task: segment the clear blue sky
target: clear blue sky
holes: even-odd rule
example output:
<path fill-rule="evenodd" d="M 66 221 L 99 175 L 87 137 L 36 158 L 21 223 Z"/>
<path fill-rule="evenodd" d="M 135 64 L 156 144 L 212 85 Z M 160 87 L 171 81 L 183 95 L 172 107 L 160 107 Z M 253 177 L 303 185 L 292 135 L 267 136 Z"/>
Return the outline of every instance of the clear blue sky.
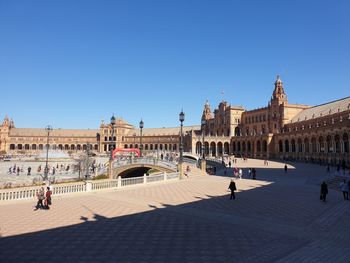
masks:
<path fill-rule="evenodd" d="M 204 102 L 208 99 L 213 109 L 220 101 L 222 89 L 227 101 L 234 105 L 242 105 L 249 109 L 265 106 L 271 96 L 276 74 L 280 74 L 290 102 L 314 105 L 345 97 L 350 95 L 350 1 L 345 0 L 271 1 L 191 0 L 89 1 L 85 0 L 35 1 L 0 0 L 0 118 L 7 114 L 14 119 L 17 127 L 43 127 L 49 123 L 56 128 L 98 128 L 101 119 L 109 120 L 113 112 L 135 126 L 142 117 L 146 127 L 170 127 L 178 125 L 178 115 L 182 107 L 186 114 L 185 125 L 199 124 Z"/>

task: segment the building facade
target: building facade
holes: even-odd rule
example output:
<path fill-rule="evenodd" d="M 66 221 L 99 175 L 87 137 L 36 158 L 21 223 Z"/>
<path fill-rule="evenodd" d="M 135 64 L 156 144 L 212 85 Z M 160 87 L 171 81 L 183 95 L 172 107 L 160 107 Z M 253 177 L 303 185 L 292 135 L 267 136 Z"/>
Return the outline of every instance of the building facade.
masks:
<path fill-rule="evenodd" d="M 271 158 L 290 159 L 334 163 L 346 162 L 350 166 L 349 147 L 350 119 L 350 97 L 316 106 L 312 106 L 289 103 L 281 78 L 277 76 L 271 98 L 267 106 L 247 111 L 243 106 L 232 106 L 223 100 L 213 112 L 208 101 L 205 103 L 201 119 L 201 125 L 183 127 L 184 141 L 184 151 L 199 155 L 218 157 L 225 155 L 233 155 L 267 159 Z M 52 149 L 74 152 L 84 151 L 88 148 L 97 153 L 108 153 L 112 144 L 116 148 L 140 148 L 142 139 L 142 147 L 144 152 L 160 152 L 165 151 L 178 152 L 180 140 L 180 127 L 168 128 L 146 128 L 141 131 L 122 119 L 117 119 L 114 129 L 110 123 L 101 122 L 99 129 L 57 129 L 50 132 L 49 144 Z M 16 128 L 14 122 L 6 116 L 0 127 L 0 152 L 5 153 L 36 153 L 42 151 L 47 143 L 48 135 L 44 129 L 24 128 Z"/>

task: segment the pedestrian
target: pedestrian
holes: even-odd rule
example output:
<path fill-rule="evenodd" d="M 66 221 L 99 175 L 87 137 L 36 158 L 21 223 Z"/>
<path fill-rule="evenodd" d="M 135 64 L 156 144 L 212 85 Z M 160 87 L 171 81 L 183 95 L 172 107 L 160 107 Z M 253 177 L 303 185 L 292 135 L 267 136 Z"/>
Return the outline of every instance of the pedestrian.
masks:
<path fill-rule="evenodd" d="M 50 189 L 50 187 L 47 187 L 47 188 L 45 196 L 45 200 L 44 205 L 45 203 L 45 209 L 49 209 L 50 207 L 48 206 L 52 204 L 52 200 L 51 197 L 52 193 Z"/>
<path fill-rule="evenodd" d="M 19 175 L 20 171 L 20 167 L 18 165 L 17 170 L 17 177 Z"/>
<path fill-rule="evenodd" d="M 345 178 L 342 183 L 339 186 L 339 187 L 343 194 L 344 200 L 349 200 L 348 187 L 348 183 L 347 185 Z"/>
<path fill-rule="evenodd" d="M 235 195 L 234 191 L 236 190 L 236 185 L 233 179 L 232 178 L 228 188 L 229 189 L 231 190 L 230 200 L 235 199 Z"/>
<path fill-rule="evenodd" d="M 287 165 L 288 164 L 285 164 L 284 169 L 284 170 L 286 174 L 288 169 Z"/>
<path fill-rule="evenodd" d="M 242 169 L 240 168 L 239 167 L 238 173 L 239 179 L 242 179 L 243 173 Z"/>
<path fill-rule="evenodd" d="M 28 172 L 27 173 L 28 176 L 32 175 L 31 174 L 31 169 L 30 165 L 27 169 Z"/>
<path fill-rule="evenodd" d="M 45 198 L 44 186 L 43 188 L 42 186 L 36 194 L 38 200 L 37 202 L 36 209 L 34 210 L 38 210 L 40 208 L 44 208 L 43 201 Z"/>
<path fill-rule="evenodd" d="M 324 202 L 326 202 L 326 197 L 328 193 L 328 187 L 325 181 L 323 181 L 323 183 L 321 185 L 320 196 L 320 200 Z"/>
<path fill-rule="evenodd" d="M 252 172 L 253 180 L 256 180 L 256 169 L 254 168 L 252 168 Z"/>
<path fill-rule="evenodd" d="M 229 162 L 229 168 L 231 168 L 231 159 Z"/>

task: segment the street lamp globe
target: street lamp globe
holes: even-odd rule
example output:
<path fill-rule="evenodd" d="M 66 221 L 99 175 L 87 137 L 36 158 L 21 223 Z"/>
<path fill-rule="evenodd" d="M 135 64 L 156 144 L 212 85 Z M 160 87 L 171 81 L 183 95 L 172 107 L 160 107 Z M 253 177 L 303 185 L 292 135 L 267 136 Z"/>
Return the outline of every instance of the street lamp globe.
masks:
<path fill-rule="evenodd" d="M 111 118 L 111 124 L 113 127 L 116 123 L 116 119 L 113 113 L 113 116 Z"/>
<path fill-rule="evenodd" d="M 49 132 L 53 130 L 53 127 L 51 125 L 47 125 L 45 128 L 46 131 Z"/>
<path fill-rule="evenodd" d="M 181 123 L 184 122 L 185 118 L 185 114 L 184 114 L 183 110 L 182 110 L 179 115 L 179 119 Z"/>
<path fill-rule="evenodd" d="M 142 119 L 141 120 L 139 124 L 139 128 L 142 129 L 144 128 L 144 123 Z"/>

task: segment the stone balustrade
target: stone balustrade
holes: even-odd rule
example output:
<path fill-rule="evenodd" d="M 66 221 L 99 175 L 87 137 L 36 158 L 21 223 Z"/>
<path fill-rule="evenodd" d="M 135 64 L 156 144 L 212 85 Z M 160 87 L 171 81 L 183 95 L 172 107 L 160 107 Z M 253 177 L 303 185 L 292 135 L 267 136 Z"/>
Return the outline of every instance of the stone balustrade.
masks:
<path fill-rule="evenodd" d="M 70 183 L 60 184 L 56 184 L 50 185 L 52 192 L 53 196 L 63 195 L 75 193 L 84 192 L 95 191 L 105 189 L 119 188 L 129 186 L 134 186 L 140 184 L 145 184 L 163 181 L 172 180 L 179 180 L 179 172 L 168 173 L 164 172 L 165 173 L 161 173 L 147 176 L 148 175 L 140 176 L 141 177 L 126 178 L 122 179 L 120 176 L 118 179 L 94 180 L 85 181 Z M 33 187 L 28 187 L 5 189 L 0 190 L 0 202 L 3 201 L 18 200 L 25 199 L 36 198 L 36 194 L 39 190 L 42 187 L 46 188 L 46 186 L 31 186 Z"/>

